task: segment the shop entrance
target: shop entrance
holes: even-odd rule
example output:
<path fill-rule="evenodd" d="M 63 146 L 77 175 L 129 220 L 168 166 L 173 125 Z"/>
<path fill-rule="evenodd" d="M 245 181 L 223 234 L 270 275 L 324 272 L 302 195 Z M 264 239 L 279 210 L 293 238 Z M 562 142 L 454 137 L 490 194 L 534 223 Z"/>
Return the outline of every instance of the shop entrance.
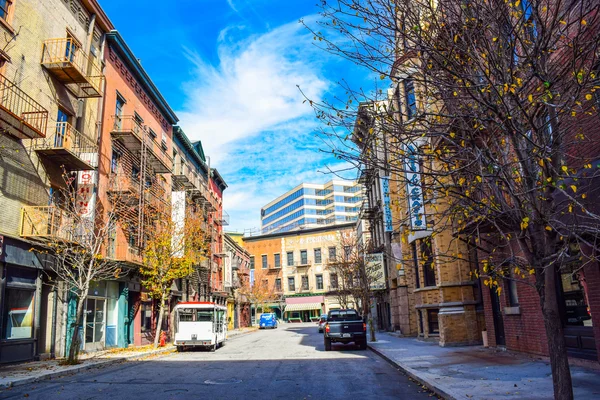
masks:
<path fill-rule="evenodd" d="M 104 320 L 105 310 L 105 299 L 99 298 L 88 298 L 86 302 L 86 307 L 84 312 L 85 317 L 84 338 L 85 338 L 84 347 L 84 351 L 96 351 L 102 349 L 104 346 L 105 324 Z"/>
<path fill-rule="evenodd" d="M 567 266 L 561 271 L 559 304 L 562 308 L 562 312 L 564 329 L 564 334 L 569 355 L 574 357 L 597 360 L 597 352 L 594 335 L 587 294 L 587 285 L 584 270 L 576 264 Z"/>

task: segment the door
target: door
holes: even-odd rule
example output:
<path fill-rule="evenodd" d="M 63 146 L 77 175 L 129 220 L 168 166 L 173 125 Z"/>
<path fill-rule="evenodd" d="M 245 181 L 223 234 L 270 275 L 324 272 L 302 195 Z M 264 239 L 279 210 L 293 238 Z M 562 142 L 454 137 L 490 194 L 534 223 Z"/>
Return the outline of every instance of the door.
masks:
<path fill-rule="evenodd" d="M 84 349 L 87 351 L 94 351 L 102 349 L 104 346 L 105 320 L 105 299 L 93 298 L 88 298 L 86 304 L 86 308 L 85 333 L 84 331 L 85 342 Z"/>
<path fill-rule="evenodd" d="M 490 288 L 490 294 L 493 316 L 493 320 L 496 342 L 496 346 L 505 346 L 506 344 L 502 313 L 501 311 L 500 300 L 497 291 L 494 289 Z"/>
<path fill-rule="evenodd" d="M 61 109 L 58 110 L 57 119 L 56 132 L 54 142 L 54 147 L 60 148 L 63 147 L 67 147 L 67 142 L 66 144 L 67 139 L 66 134 L 67 136 L 67 124 L 69 116 Z"/>

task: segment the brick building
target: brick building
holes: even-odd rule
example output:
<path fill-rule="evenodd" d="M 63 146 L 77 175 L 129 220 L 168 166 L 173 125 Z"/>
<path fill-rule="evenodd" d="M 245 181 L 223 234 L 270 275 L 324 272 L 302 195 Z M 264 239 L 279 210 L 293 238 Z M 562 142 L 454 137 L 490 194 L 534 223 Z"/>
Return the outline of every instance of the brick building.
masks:
<path fill-rule="evenodd" d="M 355 224 L 351 223 L 290 232 L 244 237 L 244 245 L 250 254 L 251 277 L 263 279 L 268 287 L 280 296 L 278 301 L 268 305 L 284 320 L 301 320 L 307 322 L 332 309 L 340 308 L 340 303 L 335 294 L 339 287 L 338 275 L 327 266 L 337 261 L 336 257 L 342 253 L 342 236 L 355 236 Z"/>
<path fill-rule="evenodd" d="M 58 225 L 61 204 L 57 202 L 57 193 L 66 185 L 64 173 L 76 178 L 82 187 L 91 185 L 97 162 L 97 127 L 100 121 L 104 79 L 100 68 L 106 33 L 112 25 L 96 1 L 72 1 L 54 0 L 46 1 L 24 0 L 5 3 L 0 13 L 0 45 L 3 50 L 0 55 L 0 125 L 0 146 L 2 154 L 0 158 L 0 207 L 3 211 L 0 215 L 0 266 L 3 278 L 0 290 L 1 325 L 0 362 L 12 362 L 52 356 L 63 353 L 66 312 L 58 308 L 59 298 L 64 298 L 65 288 L 59 283 L 46 281 L 47 260 L 29 249 L 61 236 Z"/>

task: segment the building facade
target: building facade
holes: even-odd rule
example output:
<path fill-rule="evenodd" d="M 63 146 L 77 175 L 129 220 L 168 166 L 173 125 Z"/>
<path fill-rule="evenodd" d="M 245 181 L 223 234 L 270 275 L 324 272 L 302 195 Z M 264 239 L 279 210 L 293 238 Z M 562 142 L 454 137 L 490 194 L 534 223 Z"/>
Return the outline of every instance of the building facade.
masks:
<path fill-rule="evenodd" d="M 56 203 L 56 193 L 66 185 L 65 174 L 86 182 L 97 166 L 97 129 L 102 111 L 104 78 L 101 71 L 102 56 L 106 32 L 112 29 L 112 25 L 96 1 L 22 1 L 5 3 L 0 14 L 0 47 L 5 50 L 0 52 L 0 149 L 0 172 L 3 178 L 0 183 L 0 264 L 2 279 L 0 287 L 0 308 L 3 314 L 1 319 L 0 362 L 14 362 L 54 356 L 64 347 L 63 336 L 66 314 L 54 312 L 65 289 L 55 282 L 47 282 L 45 270 L 48 262 L 31 249 L 59 235 L 56 216 L 60 213 L 60 205 Z"/>
<path fill-rule="evenodd" d="M 209 167 L 199 142 L 191 143 L 176 124 L 178 119 L 128 46 L 95 0 L 56 0 L 48 1 L 20 0 L 6 3 L 0 9 L 0 28 L 3 32 L 0 55 L 0 206 L 0 281 L 0 363 L 64 356 L 72 338 L 77 302 L 71 288 L 52 271 L 53 258 L 48 243 L 59 241 L 77 244 L 77 235 L 66 236 L 63 226 L 70 221 L 63 208 L 65 189 L 75 188 L 78 214 L 93 221 L 106 220 L 108 213 L 118 213 L 118 222 L 102 249 L 102 256 L 118 265 L 118 273 L 111 279 L 92 282 L 87 298 L 83 299 L 85 321 L 80 326 L 81 351 L 146 344 L 152 340 L 156 326 L 158 306 L 143 286 L 138 270 L 143 261 L 144 244 L 151 233 L 153 221 L 170 217 L 174 198 L 184 198 L 204 211 L 206 232 L 210 232 L 211 248 L 205 264 L 198 267 L 192 276 L 174 282 L 171 292 L 171 307 L 180 300 L 217 300 L 225 304 L 222 227 L 229 219 L 222 209 L 223 192 L 227 186 L 217 170 Z M 172 324 L 168 317 L 161 330 L 169 332 Z"/>
<path fill-rule="evenodd" d="M 226 233 L 224 237 L 224 247 L 225 253 L 223 273 L 224 271 L 224 283 L 225 289 L 228 293 L 227 303 L 229 320 L 228 329 L 231 330 L 250 326 L 250 303 L 246 295 L 241 292 L 240 288 L 249 286 L 250 256 L 249 252 L 240 245 L 230 234 Z"/>
<path fill-rule="evenodd" d="M 342 308 L 336 293 L 339 287 L 338 276 L 330 267 L 338 258 L 342 251 L 343 238 L 349 238 L 355 236 L 354 223 L 316 228 L 250 237 L 244 237 L 244 243 L 250 254 L 251 275 L 265 280 L 268 287 L 279 295 L 278 300 L 269 305 L 283 320 L 309 322 L 332 309 Z"/>
<path fill-rule="evenodd" d="M 334 224 L 343 224 L 356 221 L 362 200 L 362 186 L 354 181 L 333 180 L 322 185 L 306 183 L 301 184 L 270 202 L 261 209 L 261 234 L 268 234 L 317 227 Z"/>

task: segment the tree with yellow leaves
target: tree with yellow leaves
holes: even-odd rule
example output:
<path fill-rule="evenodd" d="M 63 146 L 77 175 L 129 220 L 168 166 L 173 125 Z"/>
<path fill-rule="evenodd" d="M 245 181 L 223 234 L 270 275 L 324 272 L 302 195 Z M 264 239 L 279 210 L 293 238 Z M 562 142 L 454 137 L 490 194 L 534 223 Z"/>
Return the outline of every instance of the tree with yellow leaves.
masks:
<path fill-rule="evenodd" d="M 390 172 L 396 187 L 411 188 L 407 198 L 409 212 L 396 216 L 394 233 L 406 237 L 424 228 L 433 236 L 450 232 L 455 243 L 468 243 L 479 255 L 481 270 L 473 270 L 474 276 L 485 276 L 484 283 L 500 293 L 504 279 L 530 285 L 537 291 L 544 320 L 556 399 L 573 399 L 565 336 L 558 296 L 563 275 L 578 280 L 586 266 L 597 262 L 600 249 L 600 210 L 595 201 L 600 174 L 599 92 L 600 3 L 596 0 L 557 1 L 543 0 L 443 0 L 343 0 L 322 3 L 322 18 L 317 26 L 308 26 L 317 42 L 327 51 L 350 60 L 372 72 L 387 88 L 364 91 L 346 84 L 347 101 L 310 102 L 324 124 L 323 133 L 336 156 L 360 166 L 375 166 Z M 360 140 L 372 143 L 371 148 L 384 147 L 387 155 L 383 160 L 373 153 L 361 154 L 348 140 L 349 134 L 367 120 L 367 128 Z M 456 251 L 460 246 L 451 245 L 435 254 L 440 263 L 468 259 L 467 252 Z M 357 118 L 358 104 L 377 104 L 368 115 Z M 374 134 L 379 129 L 385 132 L 383 136 Z"/>
<path fill-rule="evenodd" d="M 171 214 L 173 218 L 159 219 L 154 222 L 152 233 L 145 242 L 143 264 L 140 268 L 140 273 L 143 278 L 143 284 L 158 302 L 158 317 L 154 339 L 154 347 L 158 346 L 165 309 L 165 303 L 169 298 L 171 288 L 175 280 L 189 276 L 193 273 L 195 265 L 208 256 L 209 248 L 202 210 L 193 203 L 186 200 L 184 192 L 174 192 Z M 175 196 L 175 193 L 181 193 L 183 196 Z"/>
<path fill-rule="evenodd" d="M 259 309 L 264 313 L 267 309 L 267 304 L 275 302 L 280 299 L 280 295 L 277 291 L 274 282 L 270 284 L 266 270 L 260 269 L 254 269 L 253 278 L 252 280 L 245 281 L 239 291 L 239 293 L 245 296 L 251 304 L 253 304 L 257 313 Z"/>

